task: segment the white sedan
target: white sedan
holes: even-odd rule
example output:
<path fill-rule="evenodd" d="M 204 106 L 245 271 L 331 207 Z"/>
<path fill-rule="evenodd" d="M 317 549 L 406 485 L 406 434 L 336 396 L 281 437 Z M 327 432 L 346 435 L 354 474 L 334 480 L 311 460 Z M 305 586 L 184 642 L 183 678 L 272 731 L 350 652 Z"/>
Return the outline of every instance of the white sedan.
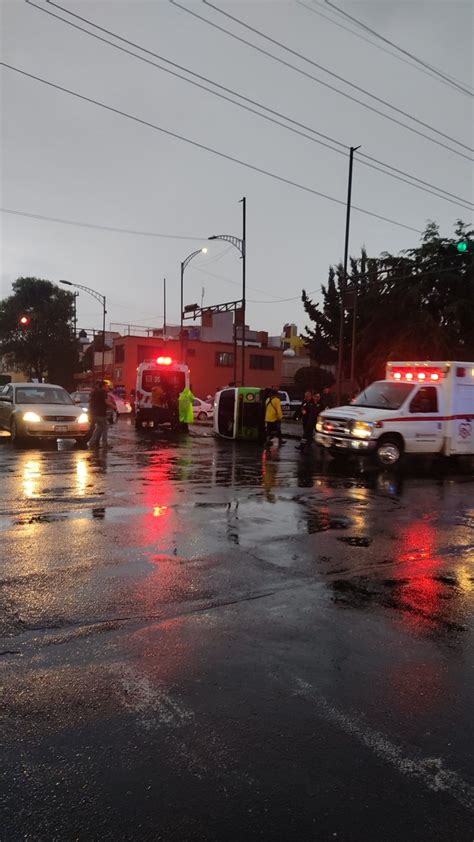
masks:
<path fill-rule="evenodd" d="M 202 421 L 213 420 L 214 409 L 213 404 L 202 400 L 198 398 L 193 398 L 193 408 L 194 420 Z"/>
<path fill-rule="evenodd" d="M 67 391 L 62 386 L 40 383 L 21 383 L 5 385 L 0 391 L 0 427 L 10 432 L 13 443 L 17 444 L 28 439 L 43 439 L 74 438 L 79 445 L 85 446 L 90 426 L 88 415 L 81 406 L 76 406 Z"/>

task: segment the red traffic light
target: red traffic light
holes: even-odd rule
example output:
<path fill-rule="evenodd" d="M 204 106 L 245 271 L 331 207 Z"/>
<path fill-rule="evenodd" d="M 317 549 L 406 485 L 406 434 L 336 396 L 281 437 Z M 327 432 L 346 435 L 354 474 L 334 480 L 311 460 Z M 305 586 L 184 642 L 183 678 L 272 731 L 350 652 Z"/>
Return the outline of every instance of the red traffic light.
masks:
<path fill-rule="evenodd" d="M 26 315 L 22 315 L 19 319 L 19 324 L 23 326 L 27 326 L 30 322 L 30 318 Z"/>

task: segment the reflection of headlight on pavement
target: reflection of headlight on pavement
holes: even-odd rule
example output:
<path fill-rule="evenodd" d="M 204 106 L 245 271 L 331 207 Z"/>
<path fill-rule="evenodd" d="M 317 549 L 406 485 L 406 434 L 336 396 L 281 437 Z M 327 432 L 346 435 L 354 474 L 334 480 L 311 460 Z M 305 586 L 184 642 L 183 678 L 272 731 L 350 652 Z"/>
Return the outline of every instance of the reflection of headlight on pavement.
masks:
<path fill-rule="evenodd" d="M 86 423 L 88 423 L 89 420 L 88 415 L 87 413 L 81 413 L 77 419 L 77 422 L 81 424 Z"/>
<path fill-rule="evenodd" d="M 30 423 L 36 423 L 41 422 L 41 418 L 37 413 L 30 411 L 28 411 L 23 414 L 23 420 Z"/>
<path fill-rule="evenodd" d="M 352 435 L 358 438 L 367 438 L 371 436 L 372 430 L 372 426 L 370 423 L 362 422 L 358 421 L 353 423 L 351 430 Z"/>

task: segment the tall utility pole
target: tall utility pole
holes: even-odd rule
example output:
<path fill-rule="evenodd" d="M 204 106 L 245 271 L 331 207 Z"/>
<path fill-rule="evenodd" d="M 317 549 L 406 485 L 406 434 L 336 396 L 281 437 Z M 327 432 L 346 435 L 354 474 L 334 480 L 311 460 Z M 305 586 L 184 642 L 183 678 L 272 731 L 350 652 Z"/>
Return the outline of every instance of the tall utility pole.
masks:
<path fill-rule="evenodd" d="M 342 381 L 344 354 L 344 316 L 345 296 L 347 284 L 347 270 L 349 246 L 351 203 L 353 164 L 354 152 L 358 150 L 360 146 L 355 147 L 350 147 L 348 186 L 346 213 L 345 240 L 344 251 L 343 275 L 341 280 L 340 301 L 339 345 L 338 350 L 337 383 L 337 391 L 336 396 L 338 405 L 341 399 Z"/>
<path fill-rule="evenodd" d="M 77 298 L 79 295 L 79 293 L 74 291 L 73 296 L 73 320 L 74 338 L 76 341 L 77 337 Z"/>
<path fill-rule="evenodd" d="M 165 340 L 166 336 L 166 331 L 167 327 L 166 320 L 166 278 L 164 278 L 163 281 L 163 304 L 164 308 L 163 325 L 163 340 Z"/>
<path fill-rule="evenodd" d="M 245 384 L 245 332 L 246 310 L 246 196 L 241 199 L 243 215 L 242 226 L 242 311 L 242 361 L 241 384 L 243 387 Z"/>

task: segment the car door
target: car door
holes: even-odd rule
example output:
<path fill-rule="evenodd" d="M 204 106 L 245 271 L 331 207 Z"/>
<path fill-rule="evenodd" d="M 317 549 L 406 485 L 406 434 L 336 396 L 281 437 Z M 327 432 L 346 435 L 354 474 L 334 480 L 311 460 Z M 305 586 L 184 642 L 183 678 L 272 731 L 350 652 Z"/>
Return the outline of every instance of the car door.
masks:
<path fill-rule="evenodd" d="M 10 430 L 10 419 L 13 408 L 12 399 L 13 401 L 13 388 L 11 385 L 7 385 L 0 394 L 0 425 L 5 429 Z"/>
<path fill-rule="evenodd" d="M 410 419 L 406 436 L 407 450 L 416 453 L 435 453 L 441 451 L 443 440 L 443 426 L 439 391 L 437 386 L 420 386 L 411 399 L 409 406 Z"/>

